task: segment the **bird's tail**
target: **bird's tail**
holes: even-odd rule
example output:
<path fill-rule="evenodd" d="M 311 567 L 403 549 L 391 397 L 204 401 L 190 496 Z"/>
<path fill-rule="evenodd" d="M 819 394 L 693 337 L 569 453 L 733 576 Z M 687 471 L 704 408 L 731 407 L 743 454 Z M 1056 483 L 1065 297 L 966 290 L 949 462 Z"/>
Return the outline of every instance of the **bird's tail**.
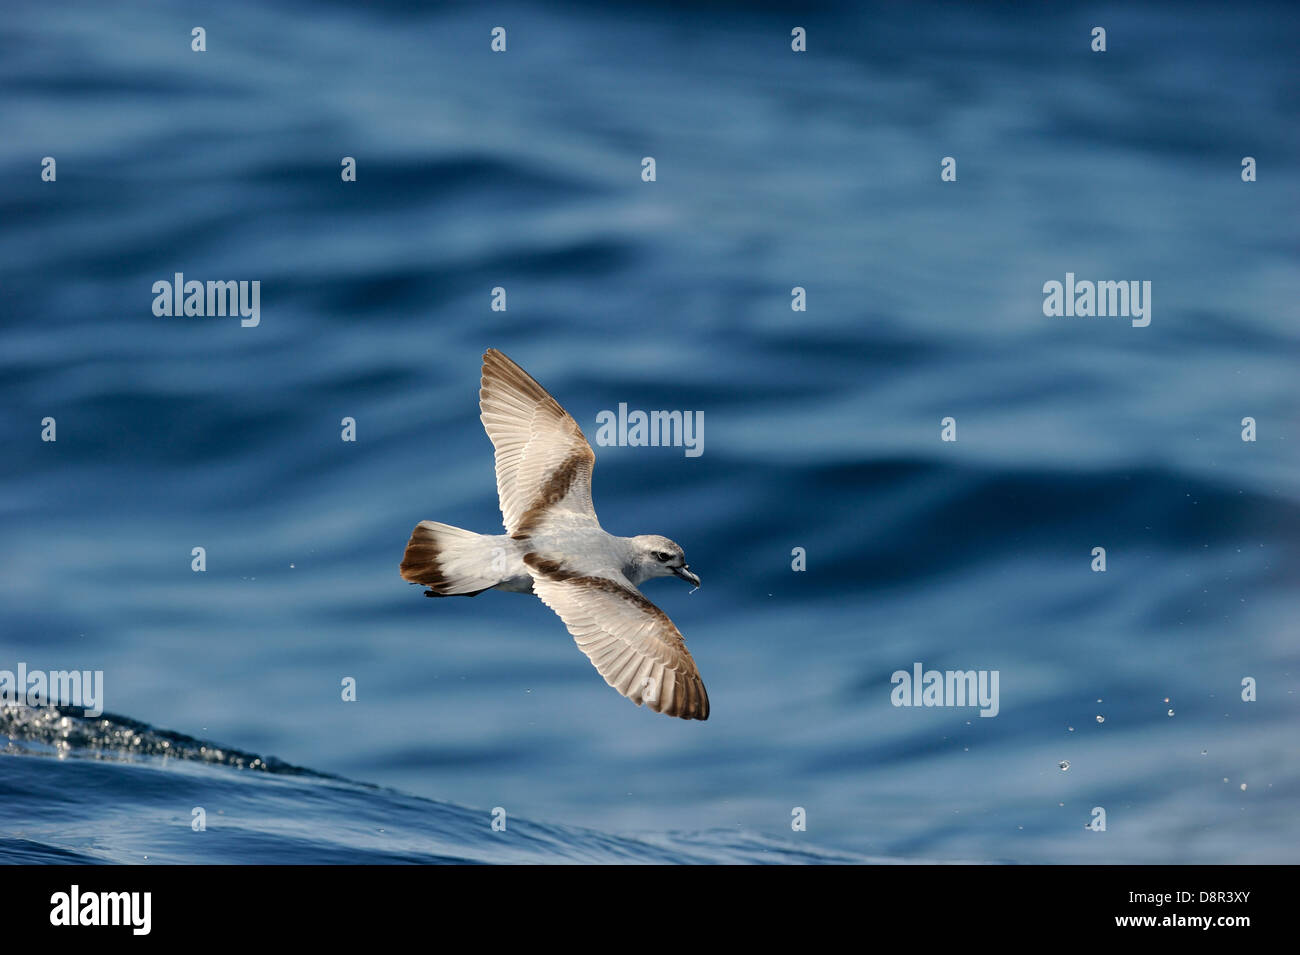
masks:
<path fill-rule="evenodd" d="M 505 575 L 494 571 L 502 563 L 501 556 L 494 553 L 501 547 L 492 538 L 453 526 L 431 521 L 423 521 L 415 526 L 405 551 L 400 568 L 401 576 L 408 581 L 427 586 L 426 596 L 476 595 L 499 584 Z"/>

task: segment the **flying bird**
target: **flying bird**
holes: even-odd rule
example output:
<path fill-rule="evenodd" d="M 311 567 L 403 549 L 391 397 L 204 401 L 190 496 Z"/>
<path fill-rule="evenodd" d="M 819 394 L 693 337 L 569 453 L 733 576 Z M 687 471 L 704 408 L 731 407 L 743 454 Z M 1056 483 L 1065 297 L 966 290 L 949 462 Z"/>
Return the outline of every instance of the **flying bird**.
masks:
<path fill-rule="evenodd" d="M 578 645 L 608 684 L 639 706 L 682 719 L 707 720 L 710 706 L 701 677 L 681 634 L 669 617 L 638 590 L 639 585 L 655 577 L 676 576 L 699 588 L 700 580 L 688 567 L 681 546 L 660 535 L 613 536 L 601 528 L 592 504 L 591 481 L 595 455 L 576 422 L 537 381 L 501 352 L 490 348 L 483 357 L 480 398 L 481 421 L 494 447 L 497 488 L 505 535 L 483 535 L 435 521 L 420 521 L 412 532 L 399 570 L 404 580 L 426 586 L 426 597 L 475 596 L 488 589 L 535 594 L 559 616 Z"/>

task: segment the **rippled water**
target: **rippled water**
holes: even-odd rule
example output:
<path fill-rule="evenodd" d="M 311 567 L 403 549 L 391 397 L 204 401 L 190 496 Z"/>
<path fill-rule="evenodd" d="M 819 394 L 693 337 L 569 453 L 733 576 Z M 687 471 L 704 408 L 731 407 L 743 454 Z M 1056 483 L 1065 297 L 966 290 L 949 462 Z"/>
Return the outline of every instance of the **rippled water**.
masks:
<path fill-rule="evenodd" d="M 107 710 L 227 752 L 271 754 L 315 773 L 264 772 L 102 743 L 92 728 L 63 747 L 42 713 L 9 714 L 0 773 L 0 859 L 149 861 L 664 860 L 1297 861 L 1298 348 L 1296 8 L 1036 9 L 856 7 L 803 16 L 810 52 L 789 53 L 790 14 L 732 7 L 514 7 L 232 3 L 201 13 L 162 4 L 19 3 L 0 26 L 6 134 L 0 141 L 0 430 L 0 669 L 103 669 Z M 619 700 L 541 603 L 515 594 L 429 602 L 395 573 L 411 525 L 426 517 L 493 533 L 498 527 L 489 445 L 476 417 L 479 356 L 501 347 L 543 382 L 592 436 L 598 411 L 618 408 L 703 410 L 705 449 L 598 447 L 594 500 L 613 533 L 661 532 L 682 543 L 704 587 L 659 580 L 645 590 L 684 631 L 714 704 L 707 724 L 669 722 Z M 937 669 L 998 669 L 1001 712 L 892 707 L 889 675 L 918 661 Z M 1151 280 L 1153 323 L 1043 317 L 1041 285 L 1065 277 Z M 261 281 L 261 320 L 154 317 L 152 284 L 174 275 Z M 507 844 L 485 824 L 496 806 L 523 823 Z M 1093 17 L 1108 26 L 1108 53 L 1087 51 Z M 489 29 L 508 27 L 508 53 L 488 52 Z M 192 806 L 208 810 L 208 839 L 189 830 Z M 1259 182 L 1240 182 L 1243 155 L 1258 157 Z M 941 157 L 958 158 L 958 182 L 939 182 Z M 357 157 L 358 182 L 340 182 L 340 157 Z M 1095 806 L 1107 809 L 1107 833 L 1085 831 Z M 189 51 L 193 26 L 207 28 L 208 52 Z M 57 158 L 57 182 L 39 180 L 41 157 Z M 958 421 L 957 443 L 938 441 L 943 417 Z M 1093 547 L 1107 548 L 1107 573 L 1089 571 Z M 1242 417 L 1258 420 L 1259 441 L 1240 441 Z M 642 156 L 656 157 L 657 182 L 640 181 Z M 807 288 L 808 311 L 791 312 L 792 287 Z M 57 419 L 57 443 L 39 441 L 44 417 Z M 1243 677 L 1258 680 L 1258 701 L 1240 701 Z M 190 571 L 194 546 L 207 548 L 207 572 Z M 792 808 L 807 810 L 808 832 L 791 832 Z M 357 420 L 357 442 L 339 440 L 344 416 Z M 343 678 L 357 680 L 358 702 L 340 701 Z"/>
<path fill-rule="evenodd" d="M 4 753 L 21 758 L 5 762 L 16 771 L 0 777 L 4 806 L 21 803 L 19 812 L 1 811 L 0 860 L 11 863 L 191 863 L 198 860 L 231 863 L 670 863 L 855 863 L 891 861 L 771 839 L 750 831 L 677 832 L 631 837 L 498 815 L 500 828 L 493 828 L 491 818 L 462 807 L 333 777 L 111 716 L 89 720 L 64 710 L 0 708 L 0 731 L 9 741 Z M 208 817 L 206 805 L 221 806 Z"/>

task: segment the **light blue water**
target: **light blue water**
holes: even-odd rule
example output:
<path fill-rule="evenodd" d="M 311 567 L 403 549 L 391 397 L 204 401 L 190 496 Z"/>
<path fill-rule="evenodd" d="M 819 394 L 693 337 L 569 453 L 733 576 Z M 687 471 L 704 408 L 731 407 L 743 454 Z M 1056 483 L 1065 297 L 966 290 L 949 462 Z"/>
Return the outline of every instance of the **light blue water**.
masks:
<path fill-rule="evenodd" d="M 809 15 L 725 7 L 515 7 L 232 3 L 200 13 L 181 6 L 17 3 L 0 27 L 6 136 L 0 138 L 0 589 L 0 668 L 103 669 L 108 712 L 360 783 L 136 754 L 86 729 L 54 759 L 49 726 L 11 710 L 0 776 L 0 858 L 175 861 L 954 859 L 989 861 L 1298 862 L 1296 571 L 1300 565 L 1297 117 L 1295 7 L 852 8 Z M 644 589 L 684 631 L 713 701 L 707 724 L 667 721 L 617 698 L 541 603 L 515 594 L 430 602 L 396 576 L 409 528 L 421 518 L 497 532 L 490 446 L 477 420 L 478 360 L 486 346 L 502 348 L 544 383 L 592 436 L 601 409 L 703 410 L 705 449 L 598 447 L 594 492 L 602 523 L 614 533 L 662 532 L 682 544 L 704 587 L 659 580 Z M 1044 317 L 1041 285 L 1066 275 L 1153 282 L 1153 323 Z M 174 274 L 262 282 L 261 323 L 153 316 L 151 284 Z M 925 666 L 1000 671 L 1001 713 L 892 707 L 890 673 Z M 507 843 L 487 827 L 496 806 L 522 822 Z M 1108 53 L 1086 49 L 1094 19 L 1109 28 Z M 207 809 L 210 840 L 190 832 L 191 807 Z M 508 53 L 488 52 L 490 27 L 505 24 Z M 788 50 L 794 24 L 809 28 L 809 53 Z M 939 182 L 939 158 L 957 156 L 958 182 Z M 1084 831 L 1094 806 L 1107 809 L 1108 832 Z M 358 182 L 339 181 L 340 157 L 357 157 Z M 1243 155 L 1259 159 L 1259 182 L 1240 182 Z M 1107 547 L 1108 573 L 1089 571 L 1092 547 Z M 40 182 L 41 157 L 57 158 L 58 182 Z M 943 416 L 958 420 L 956 444 L 938 441 Z M 640 181 L 641 157 L 656 157 L 658 182 Z M 195 25 L 207 28 L 208 53 L 188 49 Z M 190 572 L 192 547 L 207 548 L 207 573 Z M 793 286 L 808 289 L 808 312 L 790 311 Z M 57 443 L 39 441 L 44 416 L 58 420 Z M 342 417 L 356 418 L 357 443 L 339 440 Z M 1240 701 L 1243 677 L 1258 680 L 1258 702 Z M 1260 423 L 1257 443 L 1239 439 L 1246 415 Z M 358 702 L 340 701 L 342 678 L 357 679 Z M 807 809 L 808 832 L 791 832 L 792 808 Z M 508 311 L 489 309 L 495 286 L 508 289 Z M 791 548 L 807 549 L 807 571 L 791 571 Z"/>

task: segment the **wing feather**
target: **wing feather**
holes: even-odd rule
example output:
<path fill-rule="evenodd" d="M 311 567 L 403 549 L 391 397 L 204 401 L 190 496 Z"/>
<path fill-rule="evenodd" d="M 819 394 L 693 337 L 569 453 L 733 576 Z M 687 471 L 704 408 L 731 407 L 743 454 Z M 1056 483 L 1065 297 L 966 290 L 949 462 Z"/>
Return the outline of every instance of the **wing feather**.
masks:
<path fill-rule="evenodd" d="M 591 499 L 591 477 L 595 456 L 577 423 L 541 385 L 504 354 L 491 348 L 484 355 L 480 395 L 481 421 L 494 446 L 498 493 L 505 529 L 512 537 L 527 537 L 540 526 L 562 513 L 568 518 L 589 521 L 599 527 Z"/>
<path fill-rule="evenodd" d="M 707 720 L 709 713 L 708 696 L 694 660 L 685 645 L 684 638 L 668 616 L 626 581 L 572 574 L 532 552 L 523 559 L 533 571 L 533 588 L 538 597 L 562 619 L 575 641 L 609 685 L 638 705 L 644 704 L 656 712 L 685 719 Z"/>

